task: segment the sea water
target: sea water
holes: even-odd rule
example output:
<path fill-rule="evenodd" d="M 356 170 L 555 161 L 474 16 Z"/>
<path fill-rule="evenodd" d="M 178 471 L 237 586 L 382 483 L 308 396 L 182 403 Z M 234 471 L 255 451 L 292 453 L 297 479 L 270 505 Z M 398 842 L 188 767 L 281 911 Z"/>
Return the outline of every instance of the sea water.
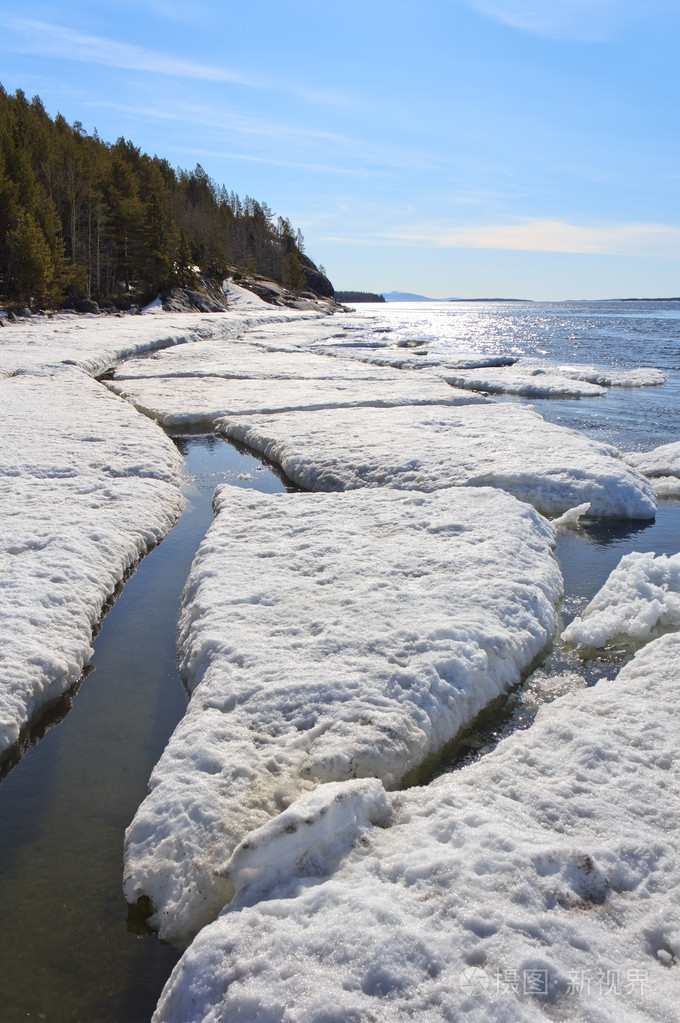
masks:
<path fill-rule="evenodd" d="M 611 388 L 604 397 L 585 399 L 544 399 L 532 401 L 514 397 L 498 399 L 527 403 L 551 421 L 577 429 L 596 439 L 614 444 L 624 450 L 645 450 L 680 438 L 680 301 L 646 301 L 546 303 L 512 302 L 503 303 L 448 302 L 367 304 L 356 307 L 358 315 L 369 318 L 361 330 L 348 334 L 350 342 L 372 338 L 399 349 L 411 348 L 414 354 L 453 357 L 461 355 L 514 357 L 520 365 L 549 367 L 571 364 L 586 364 L 604 368 L 632 369 L 639 367 L 657 367 L 669 375 L 662 387 Z"/>
<path fill-rule="evenodd" d="M 644 301 L 545 303 L 517 302 L 445 302 L 373 304 L 357 306 L 357 329 L 347 332 L 350 344 L 380 342 L 382 349 L 452 359 L 462 356 L 499 356 L 516 358 L 518 366 L 547 369 L 586 363 L 604 369 L 659 368 L 668 376 L 661 386 L 609 388 L 603 397 L 530 399 L 514 396 L 493 395 L 494 400 L 523 403 L 550 421 L 571 428 L 625 451 L 642 451 L 680 439 L 680 301 Z M 589 659 L 564 648 L 558 634 L 586 606 L 624 555 L 634 551 L 672 555 L 680 551 L 680 500 L 660 500 L 655 521 L 604 521 L 558 531 L 556 554 L 564 577 L 565 589 L 556 641 L 538 665 L 514 691 L 494 704 L 425 771 L 414 771 L 406 784 L 417 784 L 442 771 L 454 769 L 487 752 L 512 730 L 529 727 L 540 704 L 574 688 L 596 683 L 601 677 L 613 677 L 633 652 L 633 647 L 608 649 Z"/>

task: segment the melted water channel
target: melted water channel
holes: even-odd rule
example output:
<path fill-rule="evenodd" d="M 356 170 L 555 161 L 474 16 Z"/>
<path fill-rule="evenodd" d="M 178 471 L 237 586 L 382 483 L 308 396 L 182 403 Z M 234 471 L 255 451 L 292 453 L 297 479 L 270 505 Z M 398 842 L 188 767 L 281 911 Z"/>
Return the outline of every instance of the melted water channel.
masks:
<path fill-rule="evenodd" d="M 122 848 L 124 831 L 146 793 L 147 780 L 188 700 L 177 671 L 176 631 L 181 595 L 194 555 L 212 519 L 211 497 L 221 481 L 274 493 L 287 489 L 275 473 L 256 459 L 211 436 L 177 439 L 185 460 L 186 507 L 177 525 L 159 546 L 143 559 L 109 612 L 96 639 L 93 666 L 78 691 L 71 711 L 32 748 L 0 784 L 0 1017 L 4 1023 L 32 1020 L 66 1023 L 148 1023 L 163 986 L 180 954 L 151 935 L 128 929 L 127 906 L 122 894 Z"/>

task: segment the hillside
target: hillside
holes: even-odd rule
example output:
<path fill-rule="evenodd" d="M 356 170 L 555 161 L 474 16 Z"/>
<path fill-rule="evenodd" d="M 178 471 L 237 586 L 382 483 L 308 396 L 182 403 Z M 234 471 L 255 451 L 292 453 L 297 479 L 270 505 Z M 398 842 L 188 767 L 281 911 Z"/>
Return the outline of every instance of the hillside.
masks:
<path fill-rule="evenodd" d="M 60 114 L 51 119 L 38 96 L 29 102 L 20 90 L 11 96 L 0 85 L 0 298 L 9 306 L 50 307 L 86 298 L 119 306 L 134 301 L 143 302 L 172 287 L 194 287 L 198 276 L 219 279 L 236 272 L 265 276 L 294 292 L 307 290 L 332 299 L 334 287 L 304 252 L 302 236 L 284 216 L 276 219 L 267 204 L 238 195 L 213 181 L 199 164 L 191 171 L 173 169 L 167 160 L 146 154 L 124 137 L 111 144 L 86 133 L 79 121 L 70 126 Z"/>

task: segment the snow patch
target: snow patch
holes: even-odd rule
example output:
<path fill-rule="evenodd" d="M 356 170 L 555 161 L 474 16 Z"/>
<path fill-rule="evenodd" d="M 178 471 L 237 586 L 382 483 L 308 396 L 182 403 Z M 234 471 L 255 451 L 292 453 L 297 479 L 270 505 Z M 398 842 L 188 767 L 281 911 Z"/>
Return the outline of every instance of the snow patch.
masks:
<path fill-rule="evenodd" d="M 415 1019 L 436 1023 L 463 1017 L 473 1023 L 506 1020 L 541 1023 L 556 1019 L 670 1021 L 676 1011 L 680 933 L 676 908 L 680 885 L 676 810 L 680 787 L 677 747 L 677 669 L 680 635 L 662 637 L 642 650 L 615 680 L 565 696 L 541 710 L 532 729 L 510 736 L 485 758 L 424 788 L 391 794 L 392 827 L 371 829 L 324 878 L 315 873 L 278 883 L 258 905 L 227 907 L 217 921 L 202 931 L 178 963 L 159 1002 L 153 1023 L 221 1023 L 247 1017 L 251 1023 Z"/>
<path fill-rule="evenodd" d="M 373 825 L 385 827 L 391 822 L 392 812 L 383 784 L 374 778 L 340 783 L 327 783 L 299 797 L 287 810 L 246 836 L 236 848 L 225 866 L 216 872 L 234 884 L 236 895 L 234 905 L 246 905 L 262 900 L 275 885 L 297 876 L 327 876 L 335 870 L 342 859 Z"/>
<path fill-rule="evenodd" d="M 341 491 L 366 487 L 389 487 L 427 491 L 460 486 L 495 486 L 533 505 L 545 515 L 560 515 L 573 507 L 588 502 L 593 516 L 648 519 L 655 517 L 655 499 L 649 482 L 619 459 L 617 449 L 591 440 L 577 432 L 545 421 L 541 416 L 519 405 L 495 403 L 477 406 L 379 409 L 345 409 L 226 419 L 217 425 L 220 432 L 243 443 L 279 464 L 290 479 L 307 490 Z"/>
<path fill-rule="evenodd" d="M 562 577 L 552 556 L 553 530 L 532 508 L 497 490 L 456 488 L 427 495 L 384 489 L 349 493 L 272 497 L 223 486 L 215 494 L 216 518 L 201 545 L 186 586 L 180 624 L 181 669 L 193 698 L 151 777 L 150 792 L 126 833 L 125 894 L 130 903 L 146 894 L 156 911 L 150 922 L 165 940 L 183 944 L 216 915 L 234 892 L 227 878 L 215 875 L 245 835 L 281 812 L 300 793 L 326 782 L 375 776 L 393 788 L 409 770 L 437 751 L 494 698 L 514 684 L 552 636 Z"/>
<path fill-rule="evenodd" d="M 651 478 L 660 477 L 680 477 L 680 441 L 660 446 L 647 452 L 629 452 L 622 454 L 622 458 L 641 473 Z"/>
<path fill-rule="evenodd" d="M 605 387 L 631 387 L 658 386 L 664 384 L 667 379 L 667 374 L 656 368 L 646 367 L 627 370 L 589 366 L 563 365 L 556 367 L 556 371 L 561 375 L 575 379 L 587 381 Z"/>
<path fill-rule="evenodd" d="M 671 557 L 664 555 L 656 557 L 650 553 L 631 553 L 623 557 L 600 590 L 586 608 L 581 616 L 575 619 L 562 634 L 562 640 L 578 648 L 602 648 L 614 640 L 626 637 L 638 642 L 647 642 L 659 627 L 680 627 L 680 553 Z"/>
<path fill-rule="evenodd" d="M 478 391 L 501 394 L 514 394 L 528 397 L 563 398 L 595 397 L 606 394 L 606 388 L 588 382 L 569 379 L 567 375 L 536 369 L 511 368 L 513 369 L 488 370 L 483 373 L 471 371 L 445 374 L 445 379 L 453 386 Z"/>

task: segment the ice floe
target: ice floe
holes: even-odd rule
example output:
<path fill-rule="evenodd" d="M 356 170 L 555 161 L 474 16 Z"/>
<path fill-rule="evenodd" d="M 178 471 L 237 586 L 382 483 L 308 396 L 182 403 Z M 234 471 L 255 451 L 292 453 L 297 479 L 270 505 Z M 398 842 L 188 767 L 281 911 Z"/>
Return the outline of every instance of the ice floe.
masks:
<path fill-rule="evenodd" d="M 92 634 L 105 604 L 128 570 L 172 526 L 183 504 L 178 484 L 182 458 L 160 428 L 90 377 L 129 355 L 210 337 L 217 343 L 234 338 L 251 324 L 286 322 L 300 314 L 247 311 L 245 315 L 215 316 L 157 314 L 153 316 L 37 317 L 4 330 L 0 338 L 0 402 L 3 409 L 0 452 L 1 508 L 0 531 L 0 623 L 3 639 L 0 651 L 0 755 L 15 742 L 37 712 L 76 682 L 91 653 Z"/>
<path fill-rule="evenodd" d="M 370 348 L 362 344 L 352 345 L 338 343 L 336 344 L 321 344 L 318 349 L 329 355 L 376 365 L 401 369 L 413 369 L 418 370 L 427 369 L 442 370 L 473 369 L 487 367 L 511 366 L 518 360 L 515 356 L 460 353 L 433 354 L 426 349 L 417 349 L 415 354 L 402 346 L 391 348 Z"/>
<path fill-rule="evenodd" d="M 680 554 L 670 556 L 635 552 L 624 556 L 582 614 L 573 621 L 562 634 L 562 640 L 578 648 L 600 648 L 618 639 L 626 638 L 645 643 L 662 627 L 680 627 Z"/>
<path fill-rule="evenodd" d="M 660 477 L 680 477 L 680 441 L 663 445 L 646 452 L 626 452 L 622 456 L 627 463 L 631 465 L 644 475 L 651 478 Z"/>
<path fill-rule="evenodd" d="M 165 427 L 203 423 L 212 428 L 214 423 L 225 416 L 269 414 L 302 410 L 430 405 L 464 405 L 484 402 L 483 397 L 449 387 L 440 378 L 422 375 L 399 375 L 398 379 L 356 378 L 343 378 L 339 375 L 335 378 L 274 377 L 238 378 L 175 376 L 157 379 L 152 377 L 110 382 L 108 386 L 118 394 L 129 400 L 137 409 L 155 418 Z"/>
<path fill-rule="evenodd" d="M 659 498 L 680 498 L 680 476 L 660 476 L 658 477 L 652 477 L 650 481 L 655 494 Z"/>
<path fill-rule="evenodd" d="M 217 426 L 225 435 L 243 443 L 280 465 L 292 481 L 309 490 L 341 491 L 358 487 L 386 486 L 426 491 L 455 486 L 495 486 L 508 491 L 548 515 L 559 515 L 580 504 L 590 502 L 592 515 L 648 519 L 655 516 L 654 491 L 645 479 L 619 459 L 615 448 L 589 439 L 575 431 L 545 421 L 540 415 L 519 405 L 495 403 L 447 408 L 339 409 L 331 411 L 284 413 L 277 416 L 227 418 Z"/>
<path fill-rule="evenodd" d="M 2 483 L 0 624 L 3 640 L 0 650 L 0 753 L 17 741 L 21 730 L 43 704 L 57 698 L 76 681 L 91 654 L 92 632 L 105 603 L 127 571 L 173 524 L 183 503 L 179 489 L 180 455 L 160 429 L 80 371 L 65 368 L 51 376 L 25 373 L 0 382 L 3 417 L 0 477 Z"/>
<path fill-rule="evenodd" d="M 398 1020 L 540 1023 L 562 1019 L 604 1023 L 672 1023 L 678 999 L 680 862 L 676 814 L 680 788 L 677 751 L 677 671 L 680 635 L 652 642 L 613 680 L 564 697 L 541 709 L 531 730 L 514 734 L 483 760 L 420 789 L 386 795 L 393 814 L 373 827 L 361 801 L 353 825 L 342 819 L 345 849 L 317 847 L 316 823 L 310 824 L 307 849 L 304 823 L 288 831 L 275 819 L 252 836 L 253 905 L 237 901 L 199 934 L 173 971 L 154 1016 L 154 1023 L 224 1023 L 237 1019 L 294 1023 Z M 312 822 L 319 822 L 324 798 L 329 813 L 342 786 L 322 786 L 315 795 Z M 291 821 L 304 821 L 309 806 L 303 800 L 287 809 Z M 247 880 L 249 867 L 247 835 L 237 863 Z M 278 865 L 295 861 L 292 877 L 282 878 Z M 347 782 L 347 810 L 357 795 Z"/>
<path fill-rule="evenodd" d="M 593 383 L 605 387 L 638 387 L 663 385 L 667 379 L 667 374 L 657 368 L 647 367 L 630 369 L 600 368 L 593 366 L 568 364 L 556 367 L 555 371 L 564 376 Z"/>
<path fill-rule="evenodd" d="M 553 528 L 530 507 L 495 489 L 452 488 L 427 495 L 384 489 L 349 493 L 269 497 L 222 486 L 215 494 L 217 516 L 201 546 L 186 587 L 180 625 L 181 670 L 193 694 L 189 706 L 152 775 L 149 794 L 126 833 L 125 894 L 130 903 L 145 895 L 156 909 L 150 921 L 166 941 L 184 943 L 216 915 L 233 893 L 232 870 L 216 875 L 245 834 L 279 813 L 295 796 L 319 783 L 374 775 L 393 788 L 407 772 L 443 746 L 488 703 L 514 683 L 551 637 L 562 578 L 552 555 Z"/>
<path fill-rule="evenodd" d="M 552 520 L 553 525 L 568 528 L 578 527 L 581 518 L 587 515 L 590 510 L 590 503 L 586 502 L 568 510 L 558 517 Z"/>
<path fill-rule="evenodd" d="M 445 379 L 453 386 L 478 391 L 502 394 L 514 394 L 529 397 L 553 397 L 557 398 L 574 397 L 594 397 L 606 394 L 606 388 L 590 382 L 571 379 L 567 376 L 546 370 L 517 368 L 489 370 L 482 372 L 468 371 L 444 374 Z"/>
<path fill-rule="evenodd" d="M 154 378 L 211 377 L 232 379 L 381 380 L 390 382 L 403 381 L 405 375 L 400 371 L 349 360 L 334 359 L 313 348 L 295 348 L 288 345 L 284 348 L 272 348 L 267 344 L 256 344 L 255 340 L 261 332 L 255 331 L 242 340 L 223 341 L 219 339 L 210 339 L 159 351 L 145 357 L 129 359 L 114 371 L 113 379 L 116 384 L 140 378 Z M 297 335 L 304 325 L 296 325 Z"/>

